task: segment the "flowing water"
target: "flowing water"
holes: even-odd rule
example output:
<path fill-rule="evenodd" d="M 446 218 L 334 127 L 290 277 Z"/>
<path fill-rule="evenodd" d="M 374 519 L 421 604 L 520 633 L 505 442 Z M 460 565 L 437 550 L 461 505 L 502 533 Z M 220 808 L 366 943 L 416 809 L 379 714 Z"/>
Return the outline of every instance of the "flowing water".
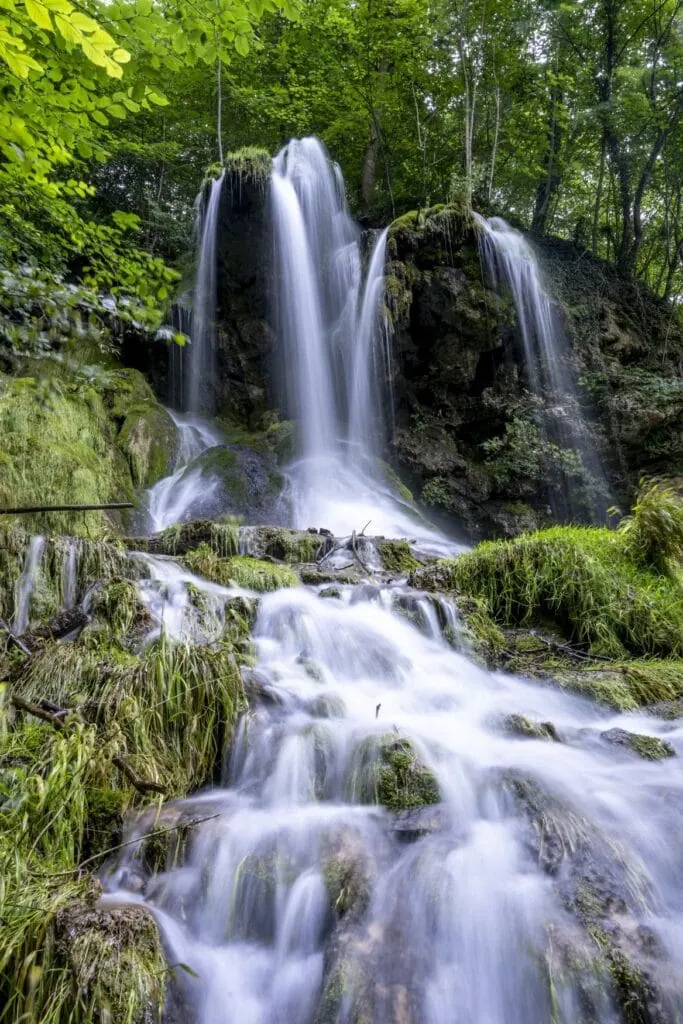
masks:
<path fill-rule="evenodd" d="M 215 374 L 215 326 L 217 287 L 217 251 L 218 219 L 222 189 L 225 176 L 224 171 L 218 178 L 213 179 L 208 189 L 208 197 L 204 189 L 198 197 L 196 207 L 196 233 L 198 241 L 198 259 L 192 298 L 192 307 L 187 371 L 185 377 L 186 394 L 185 399 L 185 410 L 193 414 L 213 412 L 212 384 Z"/>
<path fill-rule="evenodd" d="M 179 865 L 148 879 L 136 847 L 107 871 L 108 902 L 146 902 L 160 923 L 170 962 L 188 965 L 178 982 L 185 1020 L 199 1024 L 351 1024 L 516 1024 L 620 1020 L 608 974 L 593 967 L 600 947 L 567 913 L 567 900 L 607 891 L 614 917 L 605 927 L 628 935 L 629 948 L 637 949 L 641 933 L 657 951 L 658 979 L 671 1001 L 673 1020 L 683 1012 L 683 923 L 682 870 L 683 762 L 647 763 L 607 741 L 616 727 L 663 736 L 683 755 L 683 726 L 643 715 L 618 716 L 576 696 L 513 676 L 490 673 L 469 660 L 449 601 L 428 596 L 399 583 L 342 587 L 334 598 L 303 587 L 262 596 L 254 631 L 257 661 L 248 678 L 258 682 L 262 698 L 242 720 L 225 765 L 222 785 L 178 803 L 173 814 L 201 820 Z M 405 739 L 438 780 L 438 805 L 396 815 L 368 802 L 382 749 L 401 749 Z M 554 724 L 557 740 L 518 738 L 505 724 L 511 714 Z M 183 634 L 180 620 L 157 609 L 155 615 Z M 137 835 L 154 825 L 147 816 Z"/>
<path fill-rule="evenodd" d="M 36 535 L 31 538 L 27 549 L 21 574 L 16 584 L 15 603 L 15 612 L 12 625 L 14 633 L 21 634 L 28 629 L 31 619 L 31 600 L 38 582 L 41 561 L 45 547 L 45 536 Z"/>
<path fill-rule="evenodd" d="M 370 522 L 374 535 L 413 537 L 445 553 L 458 548 L 417 516 L 410 502 L 401 497 L 379 461 L 390 426 L 384 420 L 384 410 L 391 407 L 385 382 L 389 379 L 390 347 L 383 301 L 387 231 L 376 233 L 364 272 L 362 234 L 347 209 L 342 174 L 316 138 L 293 140 L 275 158 L 271 187 L 275 248 L 276 327 L 287 410 L 299 426 L 298 457 L 288 469 L 293 526 L 321 525 L 340 535 L 360 531 Z"/>
<path fill-rule="evenodd" d="M 545 402 L 547 415 L 542 414 L 540 420 L 542 430 L 549 441 L 576 452 L 588 474 L 592 477 L 597 493 L 606 489 L 603 469 L 580 413 L 575 375 L 571 366 L 569 349 L 556 307 L 546 291 L 537 258 L 532 247 L 523 235 L 500 217 L 485 218 L 475 213 L 481 255 L 488 278 L 499 293 L 509 290 L 514 302 L 525 359 L 525 369 L 532 391 Z M 556 508 L 556 513 L 568 519 L 577 508 L 569 481 L 564 489 L 562 508 Z M 600 501 L 596 492 L 594 512 L 598 515 L 604 510 L 604 500 Z"/>
<path fill-rule="evenodd" d="M 198 513 L 198 503 L 207 503 L 219 488 L 219 481 L 199 467 L 193 467 L 192 463 L 207 450 L 220 444 L 222 439 L 218 431 L 204 420 L 191 414 L 183 415 L 168 410 L 178 430 L 178 449 L 173 473 L 157 482 L 147 493 L 147 529 L 153 534 L 177 523 L 185 521 Z"/>

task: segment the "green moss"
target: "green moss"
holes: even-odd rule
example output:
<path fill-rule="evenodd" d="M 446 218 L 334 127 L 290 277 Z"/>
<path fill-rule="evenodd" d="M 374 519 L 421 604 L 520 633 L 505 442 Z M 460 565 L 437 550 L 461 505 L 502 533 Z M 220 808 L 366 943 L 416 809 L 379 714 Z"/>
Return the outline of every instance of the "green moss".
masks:
<path fill-rule="evenodd" d="M 224 166 L 227 173 L 235 175 L 239 178 L 253 181 L 264 187 L 268 182 L 272 174 L 272 157 L 268 151 L 259 147 L 247 146 L 227 154 L 224 160 Z"/>
<path fill-rule="evenodd" d="M 683 696 L 683 662 L 672 660 L 637 660 L 629 662 L 609 664 L 604 666 L 588 665 L 575 667 L 545 668 L 545 675 L 551 674 L 555 684 L 595 700 L 599 703 L 623 712 L 633 711 L 661 701 L 673 701 Z"/>
<path fill-rule="evenodd" d="M 624 747 L 645 760 L 659 761 L 676 756 L 674 748 L 667 742 L 656 737 L 635 733 L 619 728 L 614 728 L 601 733 L 602 739 L 612 744 Z"/>
<path fill-rule="evenodd" d="M 547 740 L 559 742 L 559 738 L 555 726 L 550 722 L 533 722 L 525 716 L 518 714 L 514 714 L 507 716 L 504 722 L 504 727 L 506 731 L 513 735 L 523 738 Z"/>
<path fill-rule="evenodd" d="M 136 583 L 130 579 L 118 578 L 99 586 L 93 593 L 90 610 L 93 617 L 104 625 L 111 640 L 123 642 L 127 637 L 134 642 L 140 640 L 145 633 L 151 629 L 152 623 L 147 610 L 142 600 Z"/>
<path fill-rule="evenodd" d="M 119 790 L 101 786 L 88 789 L 86 796 L 86 813 L 83 844 L 83 852 L 84 858 L 107 850 L 116 845 L 120 838 L 123 825 L 123 816 L 129 800 L 128 795 Z"/>
<path fill-rule="evenodd" d="M 418 587 L 438 578 L 442 586 L 466 596 L 484 599 L 496 621 L 504 626 L 529 625 L 548 618 L 553 621 L 567 639 L 619 659 L 623 654 L 668 656 L 683 653 L 683 592 L 678 581 L 636 564 L 625 551 L 621 536 L 603 528 L 556 527 L 507 541 L 486 542 L 455 560 L 440 562 L 431 574 L 414 573 L 413 578 Z"/>
<path fill-rule="evenodd" d="M 10 378 L 0 375 L 0 434 L 3 440 L 0 455 L 0 505 L 93 504 L 129 500 L 133 494 L 133 485 L 128 465 L 116 443 L 116 430 L 95 387 L 80 382 L 50 381 L 40 383 L 32 378 Z M 37 514 L 22 518 L 22 524 L 37 532 L 68 530 L 79 535 L 101 536 L 113 530 L 112 521 L 100 512 L 78 514 Z"/>
<path fill-rule="evenodd" d="M 437 781 L 432 771 L 419 759 L 411 742 L 395 733 L 368 737 L 359 744 L 353 755 L 348 783 L 351 798 L 360 802 L 379 803 L 394 812 L 440 802 L 440 794 Z"/>
<path fill-rule="evenodd" d="M 379 542 L 379 553 L 383 568 L 389 572 L 408 573 L 418 567 L 419 563 L 412 553 L 409 543 L 404 540 L 384 540 Z"/>
<path fill-rule="evenodd" d="M 229 558 L 221 558 L 207 545 L 202 545 L 184 556 L 183 561 L 192 571 L 224 586 L 239 586 L 260 592 L 276 590 L 280 588 L 298 586 L 299 580 L 295 573 L 287 566 L 261 560 L 247 556 L 236 556 Z"/>
<path fill-rule="evenodd" d="M 243 528 L 242 535 L 250 553 L 257 557 L 269 557 L 288 563 L 313 563 L 332 546 L 332 538 L 312 531 L 298 531 L 280 527 L 257 526 Z"/>
<path fill-rule="evenodd" d="M 129 409 L 118 437 L 117 442 L 126 456 L 129 464 L 133 481 L 136 486 L 148 488 L 171 472 L 178 440 L 176 427 L 170 416 L 163 407 L 157 404 L 146 403 L 136 405 Z"/>

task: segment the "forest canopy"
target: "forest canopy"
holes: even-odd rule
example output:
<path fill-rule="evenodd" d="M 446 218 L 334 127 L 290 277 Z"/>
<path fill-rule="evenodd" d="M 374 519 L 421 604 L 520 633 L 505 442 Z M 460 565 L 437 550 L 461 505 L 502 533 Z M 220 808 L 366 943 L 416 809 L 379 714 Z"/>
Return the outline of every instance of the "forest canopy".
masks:
<path fill-rule="evenodd" d="M 268 0 L 114 0 L 0 0 L 0 260 L 7 274 L 31 266 L 97 291 L 131 297 L 153 319 L 171 298 L 191 235 L 193 199 L 209 166 L 240 147 L 257 145 L 274 152 L 293 135 L 317 134 L 343 168 L 354 213 L 368 224 L 385 223 L 407 211 L 445 202 L 503 215 L 538 233 L 555 234 L 616 265 L 623 276 L 640 278 L 661 296 L 679 299 L 683 282 L 683 0 Z"/>

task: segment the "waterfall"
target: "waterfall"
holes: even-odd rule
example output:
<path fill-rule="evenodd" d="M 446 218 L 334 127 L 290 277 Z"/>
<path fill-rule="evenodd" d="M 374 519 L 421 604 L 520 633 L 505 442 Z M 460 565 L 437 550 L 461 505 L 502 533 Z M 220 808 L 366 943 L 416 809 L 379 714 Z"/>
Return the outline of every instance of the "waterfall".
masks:
<path fill-rule="evenodd" d="M 21 574 L 16 584 L 15 603 L 15 611 L 13 623 L 14 632 L 21 634 L 27 630 L 30 624 L 31 599 L 35 589 L 46 540 L 43 535 L 35 535 L 31 538 L 27 549 Z"/>
<path fill-rule="evenodd" d="M 79 541 L 75 538 L 67 538 L 67 548 L 62 571 L 62 604 L 65 609 L 71 609 L 76 605 L 78 577 L 78 564 L 80 549 Z"/>
<path fill-rule="evenodd" d="M 498 292 L 509 290 L 514 303 L 524 351 L 525 367 L 531 391 L 554 406 L 552 419 L 541 414 L 541 427 L 548 440 L 563 448 L 575 451 L 598 491 L 606 489 L 603 470 L 578 408 L 577 389 L 566 338 L 553 303 L 544 287 L 540 267 L 532 247 L 522 234 L 500 217 L 485 218 L 475 213 L 481 256 L 489 279 Z M 570 484 L 566 481 L 561 506 L 554 510 L 560 517 L 569 518 L 579 509 Z M 599 508 L 593 507 L 593 515 L 599 515 Z M 595 505 L 599 504 L 596 494 Z"/>
<path fill-rule="evenodd" d="M 390 375 L 389 337 L 383 306 L 387 231 L 373 233 L 369 259 L 363 260 L 363 235 L 347 209 L 341 170 L 331 162 L 322 144 L 315 137 L 292 141 L 275 157 L 271 189 L 275 260 L 275 314 L 280 364 L 287 412 L 298 424 L 298 457 L 289 470 L 294 526 L 320 525 L 344 535 L 371 523 L 373 534 L 419 538 L 443 551 L 454 549 L 399 496 L 379 460 L 386 440 L 385 408 L 390 406 L 385 387 Z"/>
<path fill-rule="evenodd" d="M 192 462 L 205 451 L 221 443 L 221 435 L 197 416 L 179 414 L 167 409 L 178 430 L 179 444 L 173 472 L 153 485 L 147 493 L 147 531 L 155 533 L 190 517 L 192 509 L 199 501 L 206 502 L 218 486 L 218 480 L 210 479 L 199 468 L 193 469 Z"/>
<path fill-rule="evenodd" d="M 196 216 L 197 264 L 192 295 L 192 306 L 190 324 L 190 344 L 183 354 L 184 398 L 184 407 L 189 413 L 211 412 L 213 407 L 213 383 L 215 375 L 215 321 L 217 302 L 217 233 L 221 194 L 225 175 L 224 171 L 211 184 L 198 195 L 195 206 Z"/>
<path fill-rule="evenodd" d="M 549 685 L 486 671 L 449 643 L 456 610 L 404 585 L 342 586 L 333 597 L 302 587 L 262 595 L 253 634 L 256 663 L 245 675 L 260 695 L 232 738 L 221 784 L 138 818 L 125 840 L 159 829 L 197 820 L 178 863 L 176 839 L 170 843 L 167 867 L 151 877 L 145 869 L 147 842 L 125 847 L 104 873 L 109 903 L 142 902 L 152 910 L 162 931 L 169 963 L 187 965 L 174 986 L 183 1019 L 198 1024 L 307 1024 L 362 1021 L 381 1024 L 529 1024 L 535 1022 L 617 1024 L 619 979 L 601 959 L 600 943 L 622 939 L 631 956 L 656 957 L 658 983 L 674 1001 L 656 1020 L 680 1020 L 683 967 L 680 830 L 683 759 L 645 762 L 608 739 L 621 728 L 663 738 L 683 755 L 683 726 L 642 713 L 622 715 Z M 395 752 L 403 765 L 408 739 L 415 757 L 404 778 L 430 773 L 439 804 L 394 813 L 371 803 Z M 519 716 L 534 723 L 553 723 L 555 733 L 534 739 L 510 727 Z M 147 602 L 157 620 L 184 633 L 174 596 L 166 613 Z M 220 588 L 194 577 L 190 582 L 211 598 L 220 597 Z M 168 560 L 150 561 L 154 574 L 169 576 Z"/>

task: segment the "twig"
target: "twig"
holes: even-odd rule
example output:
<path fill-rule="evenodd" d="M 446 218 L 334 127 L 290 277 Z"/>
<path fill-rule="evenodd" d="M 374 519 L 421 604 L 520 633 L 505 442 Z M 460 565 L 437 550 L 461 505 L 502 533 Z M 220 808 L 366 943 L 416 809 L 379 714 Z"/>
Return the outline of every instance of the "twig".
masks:
<path fill-rule="evenodd" d="M 360 533 L 360 536 L 364 536 L 366 528 L 372 523 L 372 519 L 365 524 L 365 525 Z"/>
<path fill-rule="evenodd" d="M 10 699 L 14 706 L 32 715 L 33 716 L 49 723 L 55 728 L 60 731 L 64 730 L 66 724 L 62 721 L 62 717 L 66 712 L 62 712 L 58 715 L 46 710 L 38 705 L 32 703 L 17 695 L 12 695 Z"/>
<path fill-rule="evenodd" d="M 164 794 L 166 793 L 166 788 L 158 783 L 145 781 L 139 778 L 123 758 L 117 755 L 112 758 L 112 762 L 126 777 L 136 790 L 142 793 L 153 792 Z"/>
<path fill-rule="evenodd" d="M 549 649 L 566 653 L 570 656 L 582 661 L 589 661 L 593 660 L 607 662 L 614 660 L 606 656 L 588 653 L 575 649 L 570 645 L 548 640 L 536 632 L 531 633 Z"/>
<path fill-rule="evenodd" d="M 0 629 L 6 630 L 8 635 L 7 641 L 8 645 L 12 644 L 22 651 L 25 655 L 30 656 L 32 652 L 30 650 L 17 635 L 13 633 L 9 626 L 4 619 L 0 618 Z"/>
<path fill-rule="evenodd" d="M 61 505 L 47 506 L 33 506 L 0 508 L 0 515 L 9 515 L 35 513 L 56 512 L 71 512 L 122 509 L 135 508 L 134 502 L 117 502 L 119 503 Z"/>
<path fill-rule="evenodd" d="M 31 872 L 34 876 L 43 877 L 60 877 L 78 873 L 89 864 L 98 859 L 147 839 L 163 835 L 183 827 L 190 828 L 221 816 L 217 813 L 206 817 L 177 822 L 175 825 L 138 836 L 132 839 L 116 845 L 92 855 L 75 867 L 64 871 L 43 873 Z"/>

